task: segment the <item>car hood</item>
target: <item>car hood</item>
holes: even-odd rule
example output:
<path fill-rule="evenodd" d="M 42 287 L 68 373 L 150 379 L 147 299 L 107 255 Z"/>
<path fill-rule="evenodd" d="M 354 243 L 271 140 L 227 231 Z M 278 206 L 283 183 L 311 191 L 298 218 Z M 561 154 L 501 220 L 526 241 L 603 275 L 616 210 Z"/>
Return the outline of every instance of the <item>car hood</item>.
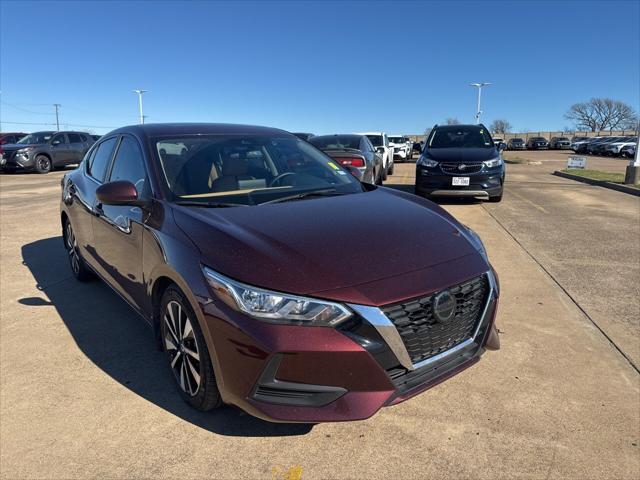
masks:
<path fill-rule="evenodd" d="M 350 195 L 310 199 L 251 207 L 211 208 L 173 206 L 175 221 L 201 252 L 203 263 L 224 275 L 255 286 L 302 295 L 354 286 L 425 269 L 467 256 L 476 263 L 482 258 L 470 241 L 466 229 L 441 208 L 431 202 L 412 195 L 384 188 L 378 188 L 373 191 Z"/>
<path fill-rule="evenodd" d="M 428 149 L 426 152 L 429 158 L 441 162 L 460 162 L 483 161 L 489 160 L 499 156 L 498 150 L 494 148 L 437 148 L 435 149 Z"/>
<path fill-rule="evenodd" d="M 14 151 L 25 148 L 29 147 L 33 147 L 41 145 L 42 144 L 6 144 L 2 146 L 3 151 Z"/>

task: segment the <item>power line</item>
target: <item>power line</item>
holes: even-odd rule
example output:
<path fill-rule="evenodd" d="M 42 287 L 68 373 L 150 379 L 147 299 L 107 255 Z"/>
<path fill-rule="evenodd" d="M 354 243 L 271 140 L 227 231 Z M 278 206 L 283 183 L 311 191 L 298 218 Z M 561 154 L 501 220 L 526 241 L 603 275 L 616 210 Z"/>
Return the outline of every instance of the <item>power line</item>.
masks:
<path fill-rule="evenodd" d="M 2 102 L 2 104 L 27 113 L 41 115 L 51 115 L 51 113 L 47 112 L 38 112 L 27 109 L 24 108 L 17 105 L 5 102 Z"/>
<path fill-rule="evenodd" d="M 2 124 L 26 125 L 36 125 L 56 126 L 56 123 L 37 122 L 18 122 L 8 121 L 2 120 Z M 96 128 L 107 128 L 114 129 L 120 127 L 114 126 L 106 126 L 77 124 L 65 123 L 63 125 L 75 127 Z"/>

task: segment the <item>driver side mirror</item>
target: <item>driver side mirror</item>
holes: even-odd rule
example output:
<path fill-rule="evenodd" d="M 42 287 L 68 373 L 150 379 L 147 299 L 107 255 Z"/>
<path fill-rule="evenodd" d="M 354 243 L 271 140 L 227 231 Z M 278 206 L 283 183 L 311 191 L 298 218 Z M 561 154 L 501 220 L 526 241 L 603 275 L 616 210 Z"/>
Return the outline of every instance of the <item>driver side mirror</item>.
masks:
<path fill-rule="evenodd" d="M 343 166 L 347 171 L 359 181 L 361 182 L 363 177 L 363 175 L 361 171 L 357 168 L 349 165 L 344 165 L 346 166 Z"/>
<path fill-rule="evenodd" d="M 62 141 L 58 139 L 51 141 L 52 146 L 56 146 L 62 143 Z"/>
<path fill-rule="evenodd" d="M 507 144 L 503 142 L 500 142 L 499 147 L 498 145 L 498 150 L 501 151 L 505 150 L 507 148 Z"/>
<path fill-rule="evenodd" d="M 139 199 L 137 190 L 134 184 L 128 181 L 122 180 L 109 182 L 102 185 L 96 189 L 96 197 L 99 202 L 106 205 L 122 205 L 141 206 L 145 204 L 145 202 Z"/>

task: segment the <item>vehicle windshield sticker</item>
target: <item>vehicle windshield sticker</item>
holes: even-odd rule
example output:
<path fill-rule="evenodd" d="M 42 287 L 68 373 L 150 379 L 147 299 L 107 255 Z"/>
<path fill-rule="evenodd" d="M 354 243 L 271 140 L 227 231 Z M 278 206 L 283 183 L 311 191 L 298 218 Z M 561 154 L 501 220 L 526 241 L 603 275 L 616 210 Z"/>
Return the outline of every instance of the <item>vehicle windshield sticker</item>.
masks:
<path fill-rule="evenodd" d="M 332 162 L 328 162 L 328 165 L 332 168 L 337 171 L 340 171 L 340 169 L 336 164 Z"/>
<path fill-rule="evenodd" d="M 347 173 L 343 171 L 338 171 L 337 174 L 342 175 L 347 175 Z"/>

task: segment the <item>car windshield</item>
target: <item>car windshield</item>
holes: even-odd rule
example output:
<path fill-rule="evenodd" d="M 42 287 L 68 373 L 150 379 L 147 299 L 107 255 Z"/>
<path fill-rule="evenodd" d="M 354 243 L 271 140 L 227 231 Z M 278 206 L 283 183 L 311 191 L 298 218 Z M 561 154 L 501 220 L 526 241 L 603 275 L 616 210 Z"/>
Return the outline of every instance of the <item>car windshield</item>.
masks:
<path fill-rule="evenodd" d="M 556 141 L 569 141 L 569 139 L 565 137 L 561 137 L 556 139 L 558 140 Z"/>
<path fill-rule="evenodd" d="M 546 141 L 546 139 L 542 137 L 534 137 L 530 140 L 535 141 Z"/>
<path fill-rule="evenodd" d="M 17 142 L 19 144 L 42 144 L 48 142 L 55 132 L 38 132 L 27 135 Z"/>
<path fill-rule="evenodd" d="M 405 141 L 405 139 L 401 137 L 389 137 L 389 141 L 393 143 L 404 143 Z"/>
<path fill-rule="evenodd" d="M 321 150 L 351 149 L 360 149 L 360 141 L 361 137 L 356 135 L 332 135 L 330 136 L 317 136 L 310 139 L 309 142 Z"/>
<path fill-rule="evenodd" d="M 314 192 L 337 195 L 363 192 L 363 187 L 352 175 L 329 157 L 305 142 L 290 136 L 223 136 L 219 135 L 155 138 L 155 145 L 167 186 L 175 200 L 206 203 L 215 201 L 218 205 L 222 202 L 233 205 L 252 205 L 300 194 L 310 194 Z"/>
<path fill-rule="evenodd" d="M 373 145 L 373 146 L 377 147 L 379 146 L 383 146 L 383 143 L 382 136 L 378 135 L 367 135 L 367 137 Z"/>
<path fill-rule="evenodd" d="M 457 126 L 453 127 L 443 127 L 434 129 L 431 134 L 428 144 L 429 148 L 494 148 L 494 144 L 489 134 L 484 128 L 478 127 L 464 127 Z"/>
<path fill-rule="evenodd" d="M 512 139 L 512 142 L 517 143 L 522 143 L 523 141 L 523 139 L 521 138 L 516 138 Z"/>

